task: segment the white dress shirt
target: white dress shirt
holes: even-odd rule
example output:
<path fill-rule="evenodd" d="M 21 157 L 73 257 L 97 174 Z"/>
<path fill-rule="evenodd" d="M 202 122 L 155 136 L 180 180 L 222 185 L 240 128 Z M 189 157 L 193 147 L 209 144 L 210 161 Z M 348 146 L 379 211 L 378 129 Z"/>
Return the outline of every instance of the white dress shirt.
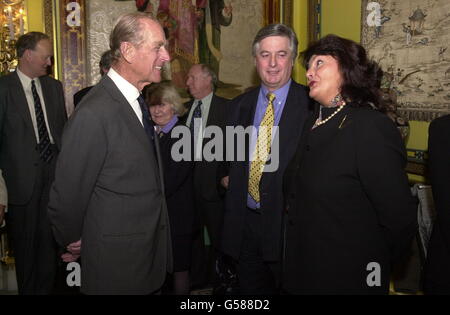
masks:
<path fill-rule="evenodd" d="M 31 88 L 32 84 L 31 81 L 34 79 L 37 92 L 39 96 L 40 100 L 49 137 L 51 143 L 54 144 L 54 141 L 52 135 L 51 130 L 49 126 L 48 121 L 45 102 L 42 91 L 42 87 L 40 81 L 38 77 L 32 79 L 26 75 L 17 68 L 16 71 L 21 83 L 24 90 L 27 101 L 36 138 L 38 144 L 40 142 L 38 128 L 36 120 L 36 116 L 34 100 Z"/>
<path fill-rule="evenodd" d="M 111 67 L 107 74 L 115 84 L 120 91 L 124 96 L 132 108 L 139 120 L 143 127 L 143 123 L 142 112 L 138 100 L 137 100 L 140 94 L 139 90 L 133 85 L 125 79 L 112 68 Z"/>

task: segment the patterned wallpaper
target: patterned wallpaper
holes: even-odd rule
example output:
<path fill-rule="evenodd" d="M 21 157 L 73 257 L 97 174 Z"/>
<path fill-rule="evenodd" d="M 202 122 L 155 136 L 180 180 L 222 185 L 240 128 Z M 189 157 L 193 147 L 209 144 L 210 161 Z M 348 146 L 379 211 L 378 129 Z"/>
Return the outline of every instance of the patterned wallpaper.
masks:
<path fill-rule="evenodd" d="M 230 26 L 222 27 L 221 48 L 223 54 L 223 58 L 220 65 L 220 80 L 226 83 L 232 83 L 225 87 L 221 94 L 225 96 L 232 97 L 238 95 L 248 87 L 259 83 L 254 68 L 253 58 L 251 54 L 251 45 L 254 37 L 259 29 L 263 24 L 263 1 L 257 0 L 230 0 L 233 7 L 233 20 Z M 94 0 L 87 1 L 87 17 L 88 41 L 87 46 L 88 56 L 88 84 L 94 84 L 99 81 L 100 77 L 98 66 L 99 59 L 102 53 L 109 48 L 109 34 L 117 18 L 123 13 L 132 12 L 136 10 L 134 1 Z"/>
<path fill-rule="evenodd" d="M 101 56 L 103 52 L 109 49 L 109 35 L 118 17 L 122 14 L 136 11 L 135 2 L 133 1 L 96 0 L 90 0 L 85 2 L 87 3 L 87 26 L 88 34 L 87 53 L 88 62 L 87 66 L 88 70 L 88 84 L 92 85 L 96 83 L 100 80 L 100 76 L 98 64 Z"/>
<path fill-rule="evenodd" d="M 263 5 L 263 1 L 257 0 L 232 0 L 233 12 L 233 20 L 229 27 L 222 27 L 221 48 L 223 54 L 223 58 L 220 65 L 220 72 L 219 76 L 221 81 L 240 85 L 239 89 L 242 93 L 246 88 L 259 83 L 256 75 L 254 63 L 251 51 L 252 42 L 257 32 L 263 25 Z"/>

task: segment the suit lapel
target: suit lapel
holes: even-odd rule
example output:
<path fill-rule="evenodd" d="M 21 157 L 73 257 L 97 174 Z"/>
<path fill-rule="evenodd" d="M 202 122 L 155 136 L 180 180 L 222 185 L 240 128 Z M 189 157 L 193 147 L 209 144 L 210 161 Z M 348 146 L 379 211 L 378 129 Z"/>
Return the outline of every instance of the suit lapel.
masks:
<path fill-rule="evenodd" d="M 249 93 L 248 97 L 244 98 L 241 103 L 242 105 L 240 111 L 240 117 L 244 117 L 243 125 L 244 123 L 245 127 L 252 126 L 253 126 L 254 118 L 257 105 L 259 90 L 260 92 L 260 88 L 256 88 L 250 92 Z"/>
<path fill-rule="evenodd" d="M 10 89 L 11 90 L 12 104 L 17 107 L 17 110 L 22 117 L 27 127 L 31 134 L 35 137 L 34 127 L 33 126 L 30 111 L 24 89 L 20 80 L 16 72 L 14 72 L 11 76 L 12 83 Z"/>
<path fill-rule="evenodd" d="M 214 93 L 211 100 L 210 108 L 206 125 L 206 127 L 213 125 L 218 125 L 217 121 L 221 117 L 217 117 L 219 116 L 219 111 L 220 109 L 218 104 L 216 103 L 219 102 L 219 101 L 216 95 Z"/>
<path fill-rule="evenodd" d="M 285 165 L 290 161 L 287 160 L 293 156 L 286 153 L 287 148 L 296 144 L 297 143 L 292 142 L 295 138 L 294 134 L 298 133 L 298 129 L 302 130 L 305 121 L 307 117 L 308 104 L 303 103 L 307 101 L 306 95 L 300 95 L 301 90 L 299 85 L 293 81 L 292 81 L 281 117 L 279 123 L 278 134 L 279 138 L 278 153 L 279 163 L 278 167 Z M 275 172 L 263 173 L 260 185 L 264 187 L 271 177 L 271 174 L 275 174 Z M 296 148 L 293 149 L 295 153 Z"/>
<path fill-rule="evenodd" d="M 52 94 L 53 90 L 51 85 L 50 85 L 48 80 L 44 77 L 41 78 L 39 78 L 41 85 L 44 100 L 46 113 L 49 126 L 50 126 L 50 133 L 53 129 L 54 131 L 55 122 L 56 108 L 54 107 L 56 103 L 56 100 L 52 99 Z"/>
<path fill-rule="evenodd" d="M 108 76 L 104 76 L 98 85 L 103 85 L 108 92 L 111 96 L 119 104 L 118 109 L 122 113 L 121 117 L 125 120 L 131 131 L 146 150 L 149 154 L 149 155 L 153 156 L 148 137 L 141 123 L 130 105 L 126 99 L 120 91 L 115 84 Z"/>
<path fill-rule="evenodd" d="M 250 92 L 249 92 L 248 96 L 244 98 L 241 102 L 239 117 L 243 117 L 241 124 L 246 128 L 253 125 L 256 108 L 257 107 L 258 95 L 261 88 L 256 88 Z M 245 152 L 246 158 L 244 162 L 245 174 L 248 182 L 249 171 L 250 155 L 250 148 L 249 150 L 250 141 L 246 141 Z"/>
<path fill-rule="evenodd" d="M 279 124 L 279 148 L 285 148 L 292 139 L 292 135 L 291 130 L 298 129 L 302 130 L 304 122 L 307 117 L 307 104 L 303 104 L 304 97 L 300 96 L 298 92 L 298 87 L 296 83 L 292 81 L 283 111 Z M 286 159 L 286 155 L 282 155 L 280 158 L 280 163 L 282 157 Z"/>

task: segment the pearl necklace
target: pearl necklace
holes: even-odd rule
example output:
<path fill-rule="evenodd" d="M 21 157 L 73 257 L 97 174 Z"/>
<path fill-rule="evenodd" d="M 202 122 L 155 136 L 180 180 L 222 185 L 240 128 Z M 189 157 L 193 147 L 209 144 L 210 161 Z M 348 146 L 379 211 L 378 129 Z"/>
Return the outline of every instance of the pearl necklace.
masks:
<path fill-rule="evenodd" d="M 321 115 L 318 117 L 315 123 L 313 128 L 317 127 L 324 124 L 337 114 L 338 112 L 342 110 L 345 104 L 344 102 L 341 106 L 337 106 L 339 107 L 328 117 L 324 120 L 321 120 Z"/>

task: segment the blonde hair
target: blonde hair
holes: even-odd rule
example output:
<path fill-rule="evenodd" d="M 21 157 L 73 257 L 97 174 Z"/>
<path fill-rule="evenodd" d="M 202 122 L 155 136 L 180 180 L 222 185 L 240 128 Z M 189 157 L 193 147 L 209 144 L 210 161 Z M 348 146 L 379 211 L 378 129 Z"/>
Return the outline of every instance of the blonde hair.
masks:
<path fill-rule="evenodd" d="M 158 105 L 165 103 L 170 104 L 176 115 L 180 117 L 184 115 L 186 111 L 186 109 L 183 104 L 180 96 L 176 89 L 170 81 L 165 81 L 158 83 L 154 83 L 145 87 L 143 91 L 144 98 L 149 106 Z"/>

